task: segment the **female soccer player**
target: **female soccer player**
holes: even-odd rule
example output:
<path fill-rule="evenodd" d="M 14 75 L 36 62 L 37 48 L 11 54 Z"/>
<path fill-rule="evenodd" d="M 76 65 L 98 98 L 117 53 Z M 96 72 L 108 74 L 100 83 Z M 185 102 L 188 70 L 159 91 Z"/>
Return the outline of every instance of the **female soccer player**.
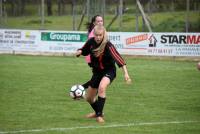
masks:
<path fill-rule="evenodd" d="M 86 26 L 87 24 L 88 34 L 88 39 L 92 38 L 93 36 L 94 38 L 94 29 L 95 25 L 103 25 L 103 20 L 102 16 L 98 15 L 94 15 L 96 16 L 92 17 L 91 22 L 87 23 Z M 86 63 L 90 66 L 92 65 L 90 65 L 91 63 L 90 54 L 88 55 L 86 55 L 85 58 Z M 83 84 L 82 86 L 86 89 L 88 88 L 90 81 L 89 79 L 89 81 Z"/>
<path fill-rule="evenodd" d="M 77 57 L 81 55 L 85 56 L 86 55 L 90 54 L 91 60 L 91 65 L 93 73 L 89 87 L 87 91 L 87 94 L 86 99 L 89 103 L 95 112 L 96 113 L 91 113 L 86 116 L 88 118 L 96 118 L 96 122 L 103 123 L 104 121 L 103 114 L 103 110 L 106 98 L 106 90 L 109 84 L 115 79 L 116 75 L 116 68 L 115 63 L 120 67 L 123 69 L 125 79 L 127 83 L 131 83 L 131 80 L 128 73 L 125 62 L 118 52 L 117 51 L 112 43 L 108 41 L 107 33 L 106 32 L 105 28 L 101 25 L 96 25 L 94 28 L 94 37 L 88 40 L 83 47 L 77 50 L 76 55 Z M 97 94 L 98 95 L 98 99 L 96 99 Z"/>

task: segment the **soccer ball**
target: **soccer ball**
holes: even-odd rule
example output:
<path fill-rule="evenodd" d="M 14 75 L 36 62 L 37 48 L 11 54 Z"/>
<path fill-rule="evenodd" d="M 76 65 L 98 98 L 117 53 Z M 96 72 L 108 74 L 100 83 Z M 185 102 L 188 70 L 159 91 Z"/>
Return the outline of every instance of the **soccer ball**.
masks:
<path fill-rule="evenodd" d="M 78 99 L 85 98 L 85 90 L 83 86 L 81 85 L 73 85 L 70 90 L 70 97 L 73 99 Z"/>

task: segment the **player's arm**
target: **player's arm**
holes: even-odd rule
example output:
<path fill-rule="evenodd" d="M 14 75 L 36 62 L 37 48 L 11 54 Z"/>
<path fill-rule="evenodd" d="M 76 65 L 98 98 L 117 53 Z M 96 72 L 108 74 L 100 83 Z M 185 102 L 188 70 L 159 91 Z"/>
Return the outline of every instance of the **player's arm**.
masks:
<path fill-rule="evenodd" d="M 124 77 L 127 84 L 130 84 L 132 80 L 131 79 L 129 76 L 128 71 L 126 65 L 123 65 L 122 68 L 124 73 Z"/>
<path fill-rule="evenodd" d="M 118 66 L 121 67 L 124 65 L 126 65 L 125 61 L 124 60 L 114 46 L 114 45 L 109 42 L 110 43 L 108 47 L 111 55 L 112 57 L 115 61 Z"/>
<path fill-rule="evenodd" d="M 119 67 L 122 67 L 123 73 L 124 71 L 124 76 L 125 80 L 128 84 L 131 83 L 131 79 L 128 73 L 128 72 L 125 61 L 124 60 L 115 48 L 112 44 L 110 45 L 109 46 L 109 50 L 111 54 L 111 55 Z"/>
<path fill-rule="evenodd" d="M 89 40 L 83 45 L 84 46 L 76 51 L 76 56 L 79 57 L 80 55 L 87 56 L 90 52 L 90 42 L 89 44 L 90 40 Z"/>
<path fill-rule="evenodd" d="M 83 50 L 79 49 L 77 50 L 75 55 L 77 56 L 75 57 L 79 57 L 82 53 L 82 51 Z"/>

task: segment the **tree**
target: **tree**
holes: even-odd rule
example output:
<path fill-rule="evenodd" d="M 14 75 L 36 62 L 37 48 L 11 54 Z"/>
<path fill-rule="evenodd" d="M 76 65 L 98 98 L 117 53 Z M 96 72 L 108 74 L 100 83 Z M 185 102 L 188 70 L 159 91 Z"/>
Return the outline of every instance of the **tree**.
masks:
<path fill-rule="evenodd" d="M 52 15 L 52 0 L 47 0 L 46 5 L 47 3 L 47 15 L 50 16 Z"/>
<path fill-rule="evenodd" d="M 63 15 L 65 10 L 65 0 L 57 0 L 58 8 L 58 15 Z"/>

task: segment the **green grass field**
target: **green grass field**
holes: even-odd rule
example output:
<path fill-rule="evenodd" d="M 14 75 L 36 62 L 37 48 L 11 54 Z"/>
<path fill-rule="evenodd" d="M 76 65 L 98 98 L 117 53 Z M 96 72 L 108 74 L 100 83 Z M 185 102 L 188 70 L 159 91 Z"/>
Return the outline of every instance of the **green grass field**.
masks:
<path fill-rule="evenodd" d="M 131 85 L 126 85 L 123 79 L 123 72 L 118 68 L 117 77 L 107 91 L 107 98 L 104 111 L 106 123 L 102 125 L 97 123 L 94 119 L 87 119 L 83 116 L 92 111 L 90 107 L 84 100 L 78 101 L 72 100 L 68 95 L 70 87 L 75 84 L 83 83 L 89 79 L 91 75 L 91 71 L 85 62 L 83 58 L 67 57 L 33 56 L 7 55 L 0 55 L 0 134 L 10 133 L 47 134 L 87 134 L 139 134 L 200 134 L 200 72 L 196 68 L 196 63 L 191 61 L 182 61 L 160 60 L 125 57 L 130 75 L 135 82 Z"/>

